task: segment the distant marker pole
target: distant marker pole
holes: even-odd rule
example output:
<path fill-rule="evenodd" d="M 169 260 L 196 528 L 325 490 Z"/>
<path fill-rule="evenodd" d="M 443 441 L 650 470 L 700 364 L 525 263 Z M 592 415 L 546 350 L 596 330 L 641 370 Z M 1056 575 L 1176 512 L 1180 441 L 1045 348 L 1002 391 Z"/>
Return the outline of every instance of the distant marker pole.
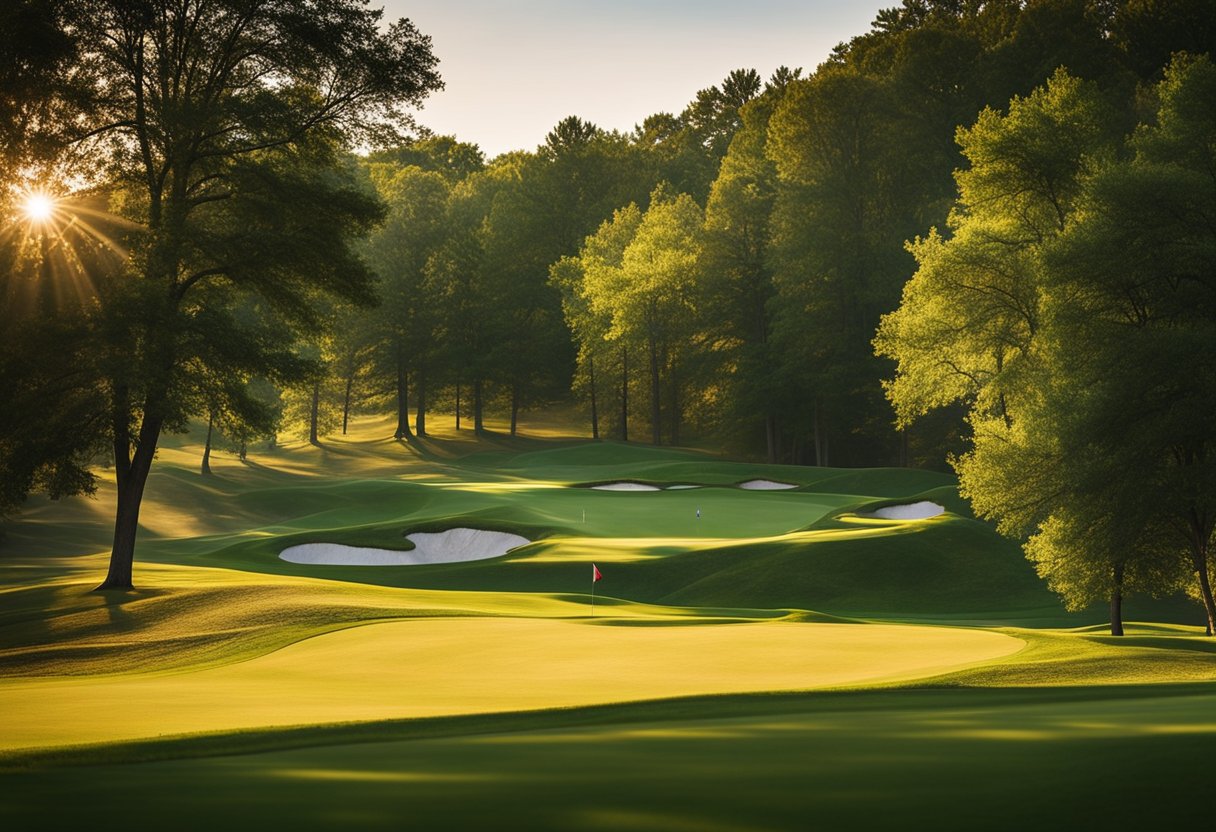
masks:
<path fill-rule="evenodd" d="M 592 617 L 595 613 L 595 583 L 602 579 L 602 575 L 597 566 L 593 563 L 592 597 Z"/>

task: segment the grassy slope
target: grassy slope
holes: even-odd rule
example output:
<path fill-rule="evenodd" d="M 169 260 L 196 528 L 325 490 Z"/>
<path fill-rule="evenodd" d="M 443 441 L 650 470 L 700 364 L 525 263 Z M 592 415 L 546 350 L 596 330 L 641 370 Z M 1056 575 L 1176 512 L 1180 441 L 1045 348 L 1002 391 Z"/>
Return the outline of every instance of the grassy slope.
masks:
<path fill-rule="evenodd" d="M 10 771 L 0 777 L 0 820 L 22 826 L 105 821 L 104 808 L 139 803 L 160 828 L 253 827 L 284 820 L 301 829 L 347 824 L 395 829 L 406 816 L 423 825 L 510 825 L 516 828 L 792 828 L 814 819 L 848 827 L 1066 826 L 1083 819 L 1133 820 L 1167 805 L 1182 820 L 1181 798 L 1205 765 L 1216 706 L 1216 656 L 1193 628 L 1149 627 L 1120 642 L 1087 630 L 1028 630 L 1069 623 L 1016 550 L 967 517 L 946 476 L 903 470 L 843 471 L 735 464 L 684 451 L 546 440 L 470 442 L 449 432 L 412 449 L 372 437 L 385 426 L 370 423 L 363 434 L 320 450 L 291 445 L 243 466 L 221 457 L 213 480 L 196 475 L 197 447 L 189 439 L 162 452 L 145 515 L 136 593 L 126 596 L 88 594 L 103 565 L 108 488 L 99 502 L 37 503 L 0 548 L 0 698 L 11 715 L 5 746 L 138 737 L 148 730 L 222 730 L 215 737 L 139 741 L 48 753 L 8 752 Z M 401 569 L 299 567 L 276 559 L 287 543 L 320 539 L 405 547 L 402 532 L 457 524 L 519 530 L 542 541 L 494 562 Z M 896 689 L 842 695 L 730 693 L 866 682 L 906 686 L 914 676 L 981 658 L 960 647 L 971 635 L 1024 640 L 1025 650 L 936 677 L 951 690 Z M 1005 622 L 1019 626 L 994 633 L 873 626 L 818 629 L 828 643 L 806 640 L 824 611 L 871 618 Z M 1155 796 L 1130 806 L 1110 802 L 1093 771 L 1146 762 L 1142 780 Z M 925 522 L 885 523 L 857 517 L 856 511 L 921 498 L 941 501 L 953 514 Z M 672 493 L 606 493 L 565 486 L 620 479 L 713 486 Z M 586 620 L 587 561 L 606 568 L 598 622 Z M 798 483 L 796 492 L 755 493 L 724 487 L 756 476 Z M 947 654 L 917 665 L 917 639 L 937 639 Z M 335 718 L 376 721 L 336 727 L 268 728 Z M 324 677 L 344 665 L 376 668 L 365 679 Z M 991 814 L 1016 782 L 1021 798 L 1014 813 Z M 397 721 L 394 717 L 456 711 L 470 715 Z M 580 706 L 496 716 L 484 710 Z M 590 708 L 584 702 L 651 700 Z M 875 670 L 849 675 L 869 657 Z M 326 698 L 344 691 L 345 711 Z M 70 786 L 75 802 L 53 800 Z"/>

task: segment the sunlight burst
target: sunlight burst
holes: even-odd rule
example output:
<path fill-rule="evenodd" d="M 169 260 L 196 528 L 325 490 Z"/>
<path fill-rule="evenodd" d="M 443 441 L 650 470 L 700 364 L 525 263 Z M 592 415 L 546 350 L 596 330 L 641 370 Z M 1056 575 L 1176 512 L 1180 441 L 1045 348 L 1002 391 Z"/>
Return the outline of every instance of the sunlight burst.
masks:
<path fill-rule="evenodd" d="M 44 222 L 50 219 L 53 213 L 55 204 L 52 198 L 43 193 L 34 192 L 28 195 L 24 201 L 23 210 L 28 219 L 34 222 Z"/>

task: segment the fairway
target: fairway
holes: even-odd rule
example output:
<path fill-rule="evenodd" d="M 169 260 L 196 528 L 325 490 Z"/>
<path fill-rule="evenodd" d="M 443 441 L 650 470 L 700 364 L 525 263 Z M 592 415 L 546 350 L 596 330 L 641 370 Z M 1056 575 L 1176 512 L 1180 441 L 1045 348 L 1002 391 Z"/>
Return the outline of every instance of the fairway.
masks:
<path fill-rule="evenodd" d="M 242 663 L 198 672 L 60 680 L 6 680 L 0 683 L 0 709 L 23 716 L 0 727 L 0 750 L 150 738 L 158 735 L 240 730 L 249 728 L 552 708 L 679 696 L 806 689 L 934 675 L 964 664 L 1006 656 L 1023 647 L 1021 640 L 994 633 L 942 628 L 791 623 L 701 624 L 652 618 L 600 619 L 596 622 L 485 618 L 436 618 L 362 626 L 312 638 Z M 110 715 L 104 722 L 88 719 L 99 710 Z"/>

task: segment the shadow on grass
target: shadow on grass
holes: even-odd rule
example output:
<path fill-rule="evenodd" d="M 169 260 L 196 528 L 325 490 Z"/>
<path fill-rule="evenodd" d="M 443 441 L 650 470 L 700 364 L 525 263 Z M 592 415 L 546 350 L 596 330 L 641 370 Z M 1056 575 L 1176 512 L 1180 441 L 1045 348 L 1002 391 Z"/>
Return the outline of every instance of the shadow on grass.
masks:
<path fill-rule="evenodd" d="M 245 731 L 194 734 L 125 742 L 0 752 L 0 770 L 117 764 L 249 754 L 334 745 L 367 744 L 648 722 L 676 722 L 803 714 L 835 714 L 924 710 L 939 713 L 967 709 L 1110 702 L 1143 699 L 1159 701 L 1183 697 L 1216 696 L 1216 682 L 1153 685 L 1116 685 L 1009 689 L 917 686 L 911 684 L 878 689 L 847 689 L 801 693 L 755 693 L 682 697 L 569 708 L 270 728 Z"/>

